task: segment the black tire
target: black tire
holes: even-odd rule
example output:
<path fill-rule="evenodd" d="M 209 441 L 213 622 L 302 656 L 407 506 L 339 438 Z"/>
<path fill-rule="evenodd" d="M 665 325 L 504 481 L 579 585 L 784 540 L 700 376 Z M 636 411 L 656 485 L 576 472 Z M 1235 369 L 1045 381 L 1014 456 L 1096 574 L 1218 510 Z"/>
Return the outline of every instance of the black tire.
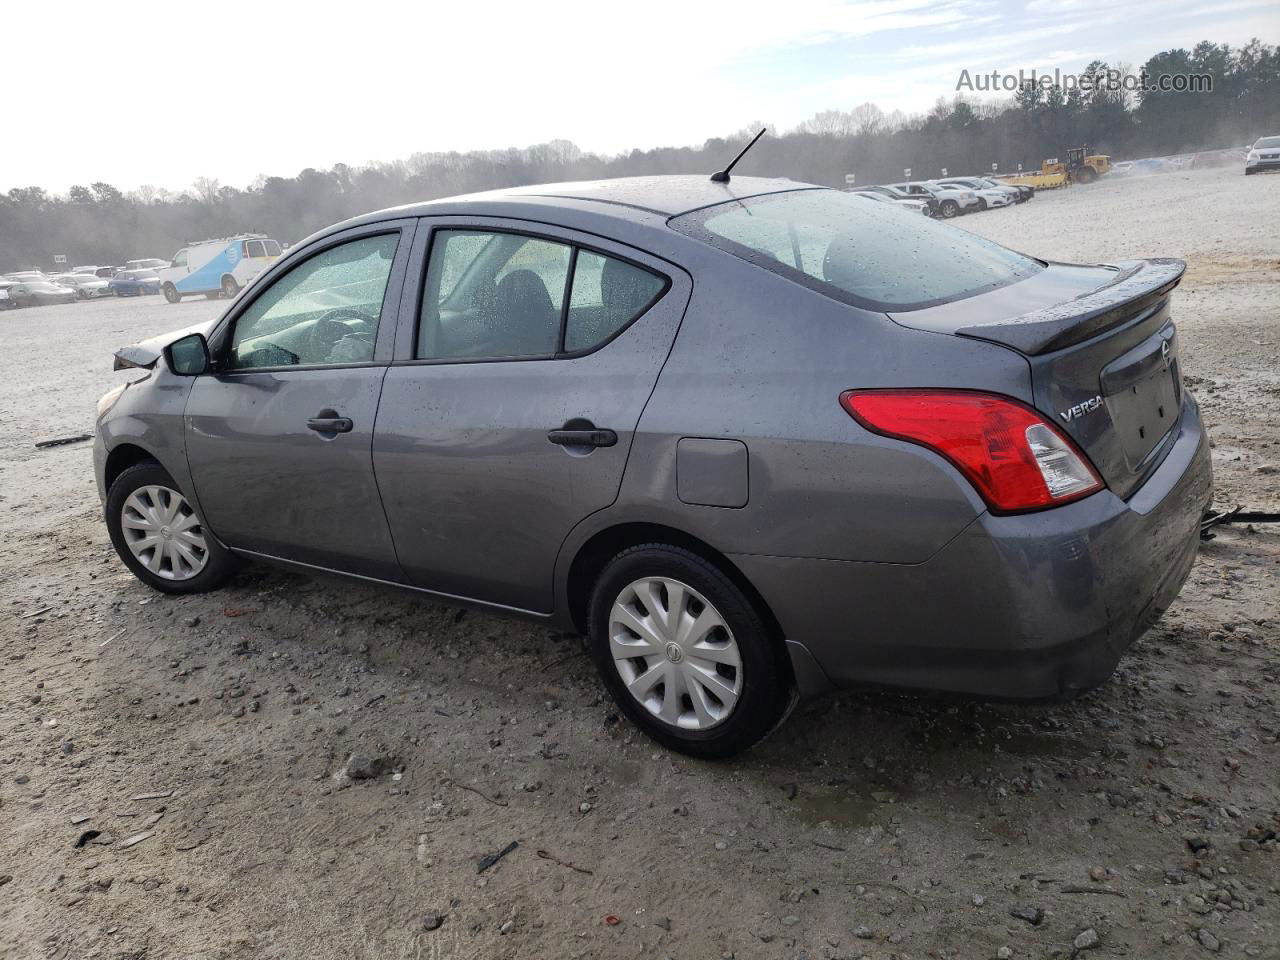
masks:
<path fill-rule="evenodd" d="M 979 198 L 977 208 L 979 212 L 985 212 L 988 208 L 987 201 L 983 198 Z"/>
<path fill-rule="evenodd" d="M 955 217 L 959 212 L 959 206 L 957 202 L 953 200 L 948 199 L 942 201 L 939 209 L 941 217 L 945 219 L 950 219 Z"/>
<path fill-rule="evenodd" d="M 222 296 L 227 299 L 231 299 L 235 297 L 239 290 L 239 286 L 232 276 L 228 275 L 222 278 L 220 289 Z"/>
<path fill-rule="evenodd" d="M 162 291 L 165 298 L 169 303 L 174 304 L 180 302 L 182 298 L 180 294 L 172 283 L 164 283 Z"/>
<path fill-rule="evenodd" d="M 667 748 L 703 759 L 726 758 L 752 747 L 774 729 L 783 718 L 791 702 L 793 685 L 790 667 L 779 639 L 749 597 L 716 566 L 689 550 L 659 543 L 649 543 L 625 549 L 606 564 L 592 591 L 589 610 L 589 643 L 600 677 L 620 710 L 644 733 Z M 683 729 L 655 717 L 629 693 L 610 652 L 609 619 L 614 602 L 628 585 L 643 577 L 664 577 L 680 581 L 704 596 L 725 621 L 739 649 L 742 690 L 728 717 L 704 730 Z"/>
<path fill-rule="evenodd" d="M 1097 172 L 1091 167 L 1086 166 L 1078 169 L 1075 174 L 1076 180 L 1081 184 L 1088 184 L 1094 182 L 1097 178 Z"/>
<path fill-rule="evenodd" d="M 1252 175 L 1256 173 L 1256 170 L 1246 169 L 1244 171 L 1246 176 Z"/>
<path fill-rule="evenodd" d="M 127 468 L 111 483 L 105 503 L 105 518 L 113 546 L 125 564 L 139 580 L 158 591 L 171 594 L 187 594 L 207 592 L 220 587 L 238 568 L 240 562 L 211 535 L 203 530 L 207 553 L 205 565 L 196 575 L 184 580 L 167 579 L 152 572 L 137 559 L 127 545 L 122 519 L 125 502 L 131 494 L 145 486 L 160 486 L 175 490 L 180 490 L 168 473 L 156 462 L 143 462 Z"/>

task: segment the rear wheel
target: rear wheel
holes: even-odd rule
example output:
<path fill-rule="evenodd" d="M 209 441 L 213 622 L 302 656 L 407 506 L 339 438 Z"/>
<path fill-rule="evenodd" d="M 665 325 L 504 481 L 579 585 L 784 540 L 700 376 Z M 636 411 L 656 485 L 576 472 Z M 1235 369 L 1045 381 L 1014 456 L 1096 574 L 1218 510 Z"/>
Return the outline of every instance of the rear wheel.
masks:
<path fill-rule="evenodd" d="M 228 299 L 234 298 L 238 292 L 239 288 L 238 284 L 232 276 L 228 275 L 223 277 L 220 288 L 222 296 Z"/>
<path fill-rule="evenodd" d="M 957 201 L 949 200 L 943 200 L 940 206 L 940 212 L 942 217 L 946 219 L 954 218 L 959 212 L 959 207 Z"/>
<path fill-rule="evenodd" d="M 163 287 L 163 293 L 165 298 L 170 304 L 175 304 L 181 301 L 181 294 L 177 291 L 175 286 L 171 283 L 165 283 Z"/>
<path fill-rule="evenodd" d="M 1077 170 L 1074 175 L 1076 180 L 1082 184 L 1088 184 L 1097 179 L 1097 173 L 1092 167 L 1084 166 Z"/>
<path fill-rule="evenodd" d="M 237 567 L 236 559 L 206 531 L 200 518 L 167 472 L 158 463 L 141 463 L 124 470 L 111 484 L 106 501 L 105 514 L 112 543 L 121 558 L 138 579 L 160 592 L 179 594 L 204 592 L 221 586 Z"/>
<path fill-rule="evenodd" d="M 767 735 L 783 717 L 791 699 L 790 674 L 783 651 L 750 598 L 714 565 L 688 550 L 662 544 L 645 544 L 620 552 L 606 565 L 593 590 L 590 605 L 590 645 L 599 673 L 618 707 L 649 736 L 670 749 L 705 758 L 727 757 L 746 749 Z"/>

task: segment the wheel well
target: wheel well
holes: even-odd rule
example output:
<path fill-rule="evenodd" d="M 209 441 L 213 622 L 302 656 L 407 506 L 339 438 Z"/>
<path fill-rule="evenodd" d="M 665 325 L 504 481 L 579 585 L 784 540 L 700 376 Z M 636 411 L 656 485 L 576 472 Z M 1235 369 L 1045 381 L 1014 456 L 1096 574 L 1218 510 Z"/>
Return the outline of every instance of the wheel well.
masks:
<path fill-rule="evenodd" d="M 648 543 L 662 543 L 682 548 L 698 555 L 721 571 L 750 599 L 780 643 L 784 637 L 781 628 L 769 607 L 754 586 L 726 556 L 700 539 L 674 528 L 652 523 L 626 523 L 598 532 L 580 548 L 570 566 L 567 585 L 569 609 L 576 629 L 584 635 L 588 630 L 588 609 L 591 591 L 601 569 L 613 556 L 630 547 Z"/>
<path fill-rule="evenodd" d="M 115 448 L 108 454 L 104 474 L 105 485 L 108 490 L 116 478 L 125 470 L 134 465 L 145 462 L 158 463 L 157 459 L 140 447 L 130 444 L 122 444 Z"/>

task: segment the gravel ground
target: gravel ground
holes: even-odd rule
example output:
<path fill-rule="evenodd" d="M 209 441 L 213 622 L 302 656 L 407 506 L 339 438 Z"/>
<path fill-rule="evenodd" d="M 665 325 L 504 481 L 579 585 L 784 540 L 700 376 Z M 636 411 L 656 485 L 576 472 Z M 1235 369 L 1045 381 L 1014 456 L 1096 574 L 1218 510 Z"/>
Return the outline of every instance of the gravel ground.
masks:
<path fill-rule="evenodd" d="M 252 567 L 218 594 L 176 600 L 149 592 L 116 561 L 100 519 L 87 443 L 38 451 L 32 441 L 89 431 L 93 401 L 119 377 L 108 369 L 114 346 L 213 315 L 219 303 L 166 304 L 153 297 L 0 314 L 8 348 L 0 362 L 0 956 L 7 958 L 493 958 L 497 957 L 890 958 L 1280 956 L 1280 715 L 1280 531 L 1229 527 L 1205 545 L 1182 597 L 1100 690 L 1066 706 L 1019 707 L 852 693 L 803 707 L 765 744 L 734 763 L 698 763 L 658 749 L 617 718 L 575 637 L 350 585 Z M 1220 503 L 1280 510 L 1280 319 L 1280 177 L 1242 177 L 1236 169 L 1097 183 L 963 220 L 962 226 L 1043 257 L 1081 260 L 1176 254 L 1192 265 L 1175 302 L 1187 374 L 1211 427 Z M 486 870 L 481 859 L 519 844 Z"/>

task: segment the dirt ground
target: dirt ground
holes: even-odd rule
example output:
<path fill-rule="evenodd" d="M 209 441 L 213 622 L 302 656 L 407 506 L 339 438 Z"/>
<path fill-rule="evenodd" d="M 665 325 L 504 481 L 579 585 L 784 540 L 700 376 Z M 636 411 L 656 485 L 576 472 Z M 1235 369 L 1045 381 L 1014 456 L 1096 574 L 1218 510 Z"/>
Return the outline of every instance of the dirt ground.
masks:
<path fill-rule="evenodd" d="M 90 431 L 94 400 L 114 383 L 109 354 L 118 345 L 212 315 L 220 304 L 147 298 L 0 313 L 6 348 L 0 363 L 0 950 L 2 958 L 560 958 L 910 958 L 1280 956 L 1280 528 L 1224 527 L 1204 549 L 1181 598 L 1101 689 L 1067 706 L 1015 707 L 854 693 L 803 706 L 763 746 L 734 762 L 707 765 L 666 752 L 635 733 L 608 702 L 576 637 L 355 586 L 252 567 L 221 593 L 177 600 L 149 592 L 114 557 L 100 515 L 87 443 L 37 451 L 33 441 Z M 1082 186 L 958 224 L 1041 257 L 1084 261 L 1147 255 L 1184 256 L 1191 266 L 1175 303 L 1188 382 L 1201 401 L 1213 440 L 1219 504 L 1280 511 L 1280 176 L 1244 178 L 1236 168 Z M 353 752 L 367 758 L 367 780 L 337 777 Z M 482 857 L 517 846 L 483 872 Z"/>

